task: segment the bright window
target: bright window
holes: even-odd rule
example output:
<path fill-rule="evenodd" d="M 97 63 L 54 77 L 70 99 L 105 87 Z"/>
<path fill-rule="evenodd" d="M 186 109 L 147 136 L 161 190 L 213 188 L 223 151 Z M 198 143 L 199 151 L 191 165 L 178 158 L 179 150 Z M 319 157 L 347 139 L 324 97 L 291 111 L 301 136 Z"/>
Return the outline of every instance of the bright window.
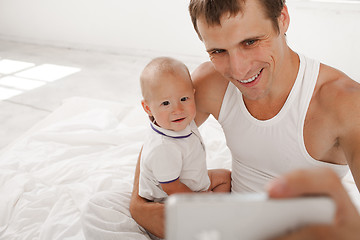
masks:
<path fill-rule="evenodd" d="M 37 64 L 27 62 L 10 59 L 0 59 L 0 101 L 19 95 L 25 92 L 42 86 L 49 83 L 79 72 L 82 69 L 71 67 L 52 64 L 48 64 L 36 65 Z"/>

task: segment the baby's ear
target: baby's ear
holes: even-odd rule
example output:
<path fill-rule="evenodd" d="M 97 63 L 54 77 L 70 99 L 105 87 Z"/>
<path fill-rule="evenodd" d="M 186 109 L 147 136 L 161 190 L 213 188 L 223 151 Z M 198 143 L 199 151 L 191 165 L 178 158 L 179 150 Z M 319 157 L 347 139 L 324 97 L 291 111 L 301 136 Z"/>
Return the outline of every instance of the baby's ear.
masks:
<path fill-rule="evenodd" d="M 152 116 L 152 114 L 149 106 L 147 102 L 145 101 L 147 100 L 142 100 L 141 103 L 144 110 L 149 116 Z"/>

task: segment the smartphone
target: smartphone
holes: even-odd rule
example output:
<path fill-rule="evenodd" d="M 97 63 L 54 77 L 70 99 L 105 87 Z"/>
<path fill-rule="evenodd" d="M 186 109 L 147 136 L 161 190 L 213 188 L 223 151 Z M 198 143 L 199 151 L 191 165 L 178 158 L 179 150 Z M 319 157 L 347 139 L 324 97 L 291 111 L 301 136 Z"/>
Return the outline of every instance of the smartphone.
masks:
<path fill-rule="evenodd" d="M 323 196 L 316 196 L 285 199 L 269 199 L 266 193 L 247 194 L 203 193 L 201 194 L 176 194 L 172 195 L 166 200 L 165 205 L 166 222 L 165 231 L 167 240 L 263 240 L 282 235 L 297 228 L 312 224 L 330 224 L 334 221 L 335 213 L 335 203 L 331 198 Z"/>

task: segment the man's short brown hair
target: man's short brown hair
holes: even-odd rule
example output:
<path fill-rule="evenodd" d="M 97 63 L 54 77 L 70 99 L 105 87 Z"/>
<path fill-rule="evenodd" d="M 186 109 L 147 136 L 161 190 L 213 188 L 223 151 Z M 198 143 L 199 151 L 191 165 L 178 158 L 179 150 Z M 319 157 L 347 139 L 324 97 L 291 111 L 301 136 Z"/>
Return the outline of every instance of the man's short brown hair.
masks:
<path fill-rule="evenodd" d="M 198 30 L 197 23 L 198 18 L 203 16 L 205 19 L 207 24 L 210 26 L 220 25 L 220 18 L 225 14 L 230 14 L 230 16 L 234 16 L 240 12 L 242 12 L 244 7 L 245 1 L 258 1 L 264 7 L 264 12 L 268 18 L 272 21 L 274 29 L 279 32 L 278 18 L 285 4 L 285 0 L 191 0 L 189 6 L 189 10 L 192 22 L 195 30 L 201 40 L 201 36 Z"/>

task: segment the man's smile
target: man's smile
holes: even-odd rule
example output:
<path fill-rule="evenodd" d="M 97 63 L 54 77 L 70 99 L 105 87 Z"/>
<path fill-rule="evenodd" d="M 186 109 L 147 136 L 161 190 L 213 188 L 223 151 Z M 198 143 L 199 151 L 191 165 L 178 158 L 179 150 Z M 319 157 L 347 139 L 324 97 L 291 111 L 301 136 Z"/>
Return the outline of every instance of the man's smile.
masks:
<path fill-rule="evenodd" d="M 252 82 L 258 78 L 261 73 L 263 69 L 263 67 L 257 74 L 250 78 L 245 80 L 236 80 L 239 82 L 243 84 L 247 84 Z"/>

